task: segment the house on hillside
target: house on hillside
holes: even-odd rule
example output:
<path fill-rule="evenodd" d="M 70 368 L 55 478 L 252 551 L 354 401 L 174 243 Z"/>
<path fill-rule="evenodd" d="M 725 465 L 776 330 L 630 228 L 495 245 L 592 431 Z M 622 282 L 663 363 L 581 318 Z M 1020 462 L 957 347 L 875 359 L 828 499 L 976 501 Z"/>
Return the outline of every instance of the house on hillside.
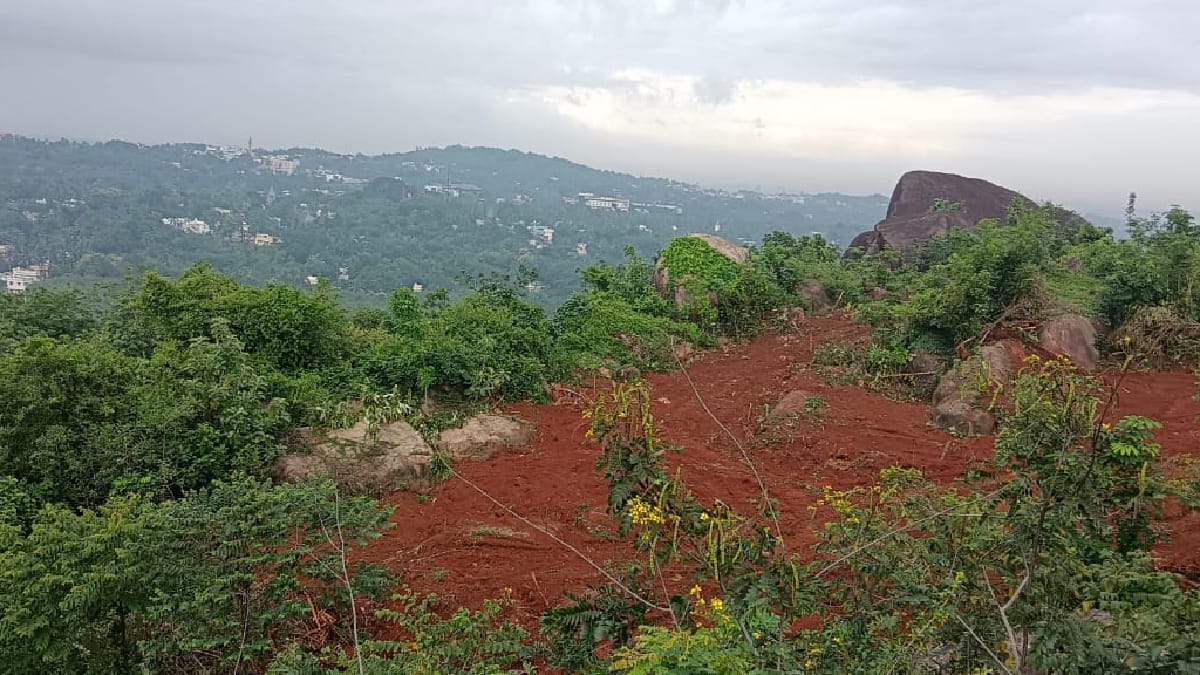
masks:
<path fill-rule="evenodd" d="M 444 195 L 455 198 L 467 196 L 476 196 L 483 190 L 478 186 L 473 184 L 463 183 L 450 183 L 448 184 L 429 184 L 424 186 L 424 193 L 434 195 Z"/>
<path fill-rule="evenodd" d="M 35 282 L 48 278 L 49 268 L 49 262 L 33 265 L 26 268 L 20 267 L 14 267 L 10 272 L 0 273 L 0 280 L 4 285 L 4 290 L 9 293 L 23 293 Z"/>
<path fill-rule="evenodd" d="M 631 200 L 621 197 L 600 196 L 589 192 L 580 192 L 578 198 L 588 207 L 594 210 L 604 210 L 629 212 L 631 205 Z"/>
<path fill-rule="evenodd" d="M 202 235 L 212 233 L 212 227 L 204 220 L 192 218 L 162 218 L 161 221 L 163 225 L 169 226 L 186 233 Z"/>
<path fill-rule="evenodd" d="M 299 160 L 293 159 L 285 155 L 268 155 L 262 159 L 262 166 L 273 173 L 285 175 L 289 176 L 294 175 L 300 164 Z"/>

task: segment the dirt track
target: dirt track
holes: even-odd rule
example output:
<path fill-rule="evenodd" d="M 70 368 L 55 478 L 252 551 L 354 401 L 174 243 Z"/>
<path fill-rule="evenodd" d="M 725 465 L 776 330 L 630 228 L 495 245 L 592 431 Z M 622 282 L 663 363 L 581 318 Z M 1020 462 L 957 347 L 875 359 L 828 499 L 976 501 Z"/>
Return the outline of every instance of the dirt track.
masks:
<path fill-rule="evenodd" d="M 748 344 L 702 354 L 687 371 L 711 413 L 747 446 L 773 498 L 778 499 L 788 550 L 804 552 L 813 542 L 814 523 L 807 508 L 816 498 L 811 489 L 826 485 L 842 488 L 876 483 L 879 470 L 894 465 L 920 468 L 933 480 L 949 483 L 969 465 L 992 457 L 992 438 L 962 440 L 928 427 L 926 406 L 893 401 L 854 387 L 830 387 L 808 366 L 815 346 L 860 338 L 864 329 L 839 316 L 806 320 L 796 334 L 767 334 Z M 503 511 L 462 481 L 453 478 L 422 497 L 400 492 L 385 500 L 396 506 L 395 526 L 369 548 L 366 557 L 389 567 L 416 590 L 437 592 L 452 606 L 474 607 L 511 589 L 522 620 L 531 624 L 545 608 L 561 603 L 563 592 L 603 582 L 601 575 L 579 556 Z M 615 530 L 603 511 L 608 489 L 593 468 L 599 447 L 586 441 L 580 400 L 564 400 L 554 404 L 513 406 L 508 410 L 537 423 L 538 436 L 529 447 L 480 463 L 458 463 L 456 470 L 505 505 L 574 546 L 598 563 L 628 557 L 629 549 L 608 535 Z M 701 500 L 717 498 L 749 513 L 759 490 L 734 443 L 704 409 L 683 373 L 650 376 L 660 435 L 684 451 L 669 457 Z M 1158 436 L 1168 468 L 1196 450 L 1200 435 L 1200 405 L 1194 401 L 1196 378 L 1188 373 L 1127 374 L 1120 384 L 1116 415 L 1140 414 L 1165 423 Z M 824 398 L 828 405 L 820 422 L 803 422 L 768 444 L 753 440 L 763 408 L 796 388 Z M 1200 514 L 1183 514 L 1177 508 L 1167 514 L 1174 542 L 1155 551 L 1165 564 L 1175 567 L 1200 567 Z"/>

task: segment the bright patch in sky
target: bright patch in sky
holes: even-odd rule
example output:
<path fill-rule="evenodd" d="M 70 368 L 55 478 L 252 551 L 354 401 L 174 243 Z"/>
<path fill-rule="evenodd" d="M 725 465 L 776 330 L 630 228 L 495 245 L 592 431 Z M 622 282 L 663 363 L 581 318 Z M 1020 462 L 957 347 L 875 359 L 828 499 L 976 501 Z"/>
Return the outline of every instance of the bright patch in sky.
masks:
<path fill-rule="evenodd" d="M 1184 92 L 1101 87 L 1051 93 L 1008 95 L 959 88 L 910 86 L 883 80 L 836 84 L 775 80 L 746 80 L 731 85 L 721 97 L 704 96 L 706 83 L 703 78 L 644 70 L 620 70 L 602 86 L 548 86 L 533 90 L 532 96 L 567 119 L 590 130 L 658 143 L 732 149 L 753 149 L 812 159 L 860 160 L 884 155 L 914 159 L 950 159 L 971 149 L 973 142 L 1007 136 L 1022 136 L 1063 123 L 1113 119 L 1162 108 L 1192 108 L 1200 116 L 1200 96 Z"/>

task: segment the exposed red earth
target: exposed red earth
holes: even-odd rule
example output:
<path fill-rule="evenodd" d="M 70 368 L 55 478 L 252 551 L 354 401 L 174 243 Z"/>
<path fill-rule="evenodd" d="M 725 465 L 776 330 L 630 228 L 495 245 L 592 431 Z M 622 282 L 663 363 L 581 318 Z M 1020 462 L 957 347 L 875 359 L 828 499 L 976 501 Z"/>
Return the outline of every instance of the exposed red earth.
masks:
<path fill-rule="evenodd" d="M 724 424 L 749 452 L 772 497 L 778 500 L 787 550 L 807 554 L 821 525 L 808 510 L 823 485 L 841 489 L 877 483 L 880 470 L 895 465 L 919 468 L 937 482 L 949 484 L 969 466 L 991 458 L 993 438 L 960 439 L 928 426 L 928 406 L 894 401 L 855 386 L 830 386 L 809 366 L 814 349 L 827 342 L 852 342 L 868 330 L 841 315 L 803 320 L 795 332 L 763 335 L 750 343 L 703 353 L 683 372 L 649 376 L 660 437 L 683 450 L 668 457 L 701 500 L 719 499 L 748 514 L 761 491 L 738 449 L 716 420 Z M 582 591 L 587 585 L 604 583 L 604 577 L 583 558 L 509 514 L 461 480 L 453 478 L 425 494 L 396 493 L 385 500 L 396 507 L 392 527 L 363 556 L 385 565 L 417 592 L 437 592 L 451 606 L 479 607 L 484 600 L 512 594 L 518 620 L 532 627 L 543 610 L 563 602 L 563 591 Z M 630 557 L 631 549 L 608 535 L 616 530 L 604 511 L 608 488 L 593 467 L 600 448 L 585 437 L 588 426 L 582 415 L 593 390 L 585 385 L 550 405 L 516 405 L 505 409 L 537 424 L 537 436 L 529 446 L 480 463 L 460 462 L 454 467 L 462 476 L 528 520 L 548 530 L 598 563 Z M 1109 386 L 1118 386 L 1113 418 L 1134 413 L 1159 420 L 1165 426 L 1157 434 L 1168 474 L 1198 448 L 1200 405 L 1194 399 L 1197 378 L 1189 373 L 1130 373 L 1105 376 Z M 1155 550 L 1161 566 L 1178 570 L 1200 570 L 1200 516 L 1171 506 L 1167 518 L 1173 541 Z M 795 389 L 826 399 L 822 420 L 802 422 L 768 440 L 755 437 L 765 408 Z"/>

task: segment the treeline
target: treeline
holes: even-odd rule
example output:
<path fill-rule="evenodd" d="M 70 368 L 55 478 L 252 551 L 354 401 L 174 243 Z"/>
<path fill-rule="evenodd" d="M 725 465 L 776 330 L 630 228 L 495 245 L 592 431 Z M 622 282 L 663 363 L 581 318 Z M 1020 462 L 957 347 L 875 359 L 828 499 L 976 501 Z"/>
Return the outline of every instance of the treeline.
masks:
<path fill-rule="evenodd" d="M 1194 483 L 1167 480 L 1156 468 L 1151 420 L 1100 420 L 1089 381 L 1056 362 L 1032 370 L 1015 386 L 992 473 L 945 493 L 911 472 L 889 471 L 878 488 L 824 496 L 832 523 L 821 534 L 816 568 L 780 551 L 770 502 L 756 515 L 700 503 L 664 471 L 648 417 L 648 394 L 639 383 L 602 400 L 592 419 L 613 493 L 608 507 L 642 555 L 623 586 L 598 588 L 546 616 L 540 640 L 503 621 L 499 604 L 441 619 L 433 599 L 401 596 L 405 611 L 366 614 L 354 600 L 384 597 L 397 586 L 381 569 L 351 563 L 353 551 L 386 529 L 387 510 L 321 482 L 273 486 L 268 478 L 294 427 L 331 425 L 348 404 L 382 394 L 410 403 L 545 398 L 548 384 L 599 367 L 659 370 L 677 367 L 676 347 L 751 337 L 768 326 L 774 310 L 811 306 L 820 293 L 876 325 L 873 366 L 902 369 L 920 349 L 949 355 L 1023 303 L 1060 303 L 1117 325 L 1154 311 L 1175 341 L 1152 343 L 1172 358 L 1195 360 L 1200 306 L 1191 291 L 1200 269 L 1200 229 L 1184 210 L 1130 222 L 1133 237 L 1122 242 L 1088 225 L 1064 231 L 1044 209 L 1017 209 L 1007 222 L 935 240 L 912 261 L 847 257 L 821 237 L 772 233 L 739 265 L 695 237 L 676 240 L 652 263 L 629 250 L 620 264 L 596 264 L 581 273 L 581 289 L 552 313 L 529 301 L 523 277 L 474 276 L 464 297 L 396 290 L 384 309 L 348 308 L 327 283 L 306 292 L 282 285 L 244 286 L 202 264 L 173 279 L 149 272 L 120 297 L 99 304 L 77 291 L 43 290 L 0 298 L 0 653 L 0 672 L 318 672 L 321 667 L 385 673 L 497 672 L 543 662 L 575 670 L 637 672 L 1190 672 L 1200 656 L 1200 599 L 1151 569 L 1144 551 L 1158 539 L 1157 523 L 1165 498 L 1194 499 Z M 695 594 L 658 598 L 656 566 L 683 560 L 694 568 Z M 394 622 L 411 641 L 370 643 L 366 626 Z M 648 612 L 669 608 L 670 628 L 647 628 Z M 350 660 L 319 648 L 325 644 L 357 645 Z M 796 620 L 823 616 L 822 628 L 793 630 Z M 608 642 L 617 649 L 609 660 L 594 656 Z"/>

